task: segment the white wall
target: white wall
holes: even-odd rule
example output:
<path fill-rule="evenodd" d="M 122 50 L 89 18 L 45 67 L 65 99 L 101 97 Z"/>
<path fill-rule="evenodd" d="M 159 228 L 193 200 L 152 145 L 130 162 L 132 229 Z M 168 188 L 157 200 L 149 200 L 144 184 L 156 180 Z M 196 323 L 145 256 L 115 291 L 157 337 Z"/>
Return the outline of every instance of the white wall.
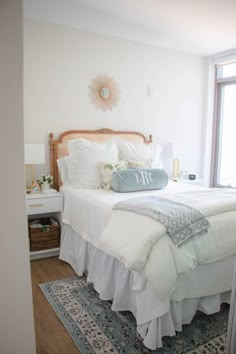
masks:
<path fill-rule="evenodd" d="M 200 174 L 201 156 L 205 59 L 187 55 L 170 50 L 140 44 L 103 35 L 85 32 L 56 25 L 42 24 L 25 21 L 25 62 L 24 66 L 25 90 L 25 140 L 29 143 L 47 143 L 49 133 L 53 132 L 57 135 L 66 130 L 73 129 L 95 129 L 105 127 L 114 129 L 135 130 L 147 134 L 152 133 L 155 140 L 173 142 L 175 149 L 175 156 L 181 159 L 181 169 L 194 173 Z M 88 95 L 88 86 L 90 82 L 98 74 L 108 74 L 113 76 L 118 83 L 121 91 L 121 100 L 118 106 L 111 112 L 102 112 L 90 103 Z M 148 97 L 147 92 L 148 85 L 152 85 L 156 90 L 156 97 Z"/>
<path fill-rule="evenodd" d="M 1 286 L 0 295 L 0 354 L 35 354 L 34 332 L 31 285 L 30 278 L 29 251 L 26 221 L 24 190 L 23 125 L 23 71 L 22 52 L 23 46 L 22 35 L 22 5 L 20 0 L 0 0 L 0 48 L 1 52 L 0 59 L 0 127 L 1 137 L 0 141 L 1 161 L 1 170 L 0 177 L 1 193 L 0 236 L 1 241 L 0 254 L 0 282 Z"/>

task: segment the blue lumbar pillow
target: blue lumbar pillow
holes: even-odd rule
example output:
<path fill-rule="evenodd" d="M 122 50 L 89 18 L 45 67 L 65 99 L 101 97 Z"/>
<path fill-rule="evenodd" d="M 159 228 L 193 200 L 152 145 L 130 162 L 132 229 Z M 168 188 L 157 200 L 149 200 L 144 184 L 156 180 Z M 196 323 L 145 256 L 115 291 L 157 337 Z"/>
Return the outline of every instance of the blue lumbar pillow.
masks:
<path fill-rule="evenodd" d="M 112 189 L 117 192 L 130 192 L 150 190 L 163 189 L 168 183 L 168 176 L 166 172 L 162 169 L 130 169 L 126 170 L 115 171 L 112 175 Z"/>

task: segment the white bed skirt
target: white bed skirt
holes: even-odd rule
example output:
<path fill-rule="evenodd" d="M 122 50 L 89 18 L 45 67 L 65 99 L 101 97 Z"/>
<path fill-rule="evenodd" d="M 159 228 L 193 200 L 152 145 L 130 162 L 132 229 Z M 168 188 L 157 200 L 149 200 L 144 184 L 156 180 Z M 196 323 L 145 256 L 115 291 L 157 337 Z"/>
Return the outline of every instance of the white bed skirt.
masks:
<path fill-rule="evenodd" d="M 207 314 L 211 314 L 219 311 L 221 303 L 225 302 L 229 303 L 230 299 L 231 291 L 224 291 L 231 289 L 235 257 L 231 256 L 222 262 L 215 262 L 215 267 L 219 267 L 219 271 L 214 272 L 215 279 L 213 281 L 210 273 L 207 277 L 207 266 L 201 266 L 200 273 L 196 273 L 192 278 L 192 283 L 181 279 L 176 290 L 177 298 L 185 298 L 181 301 L 164 301 L 160 300 L 146 281 L 144 276 L 139 273 L 129 271 L 117 260 L 97 249 L 92 245 L 80 237 L 70 226 L 63 224 L 62 229 L 60 259 L 65 261 L 70 264 L 78 275 L 82 275 L 86 271 L 88 275 L 87 281 L 93 283 L 94 288 L 98 292 L 101 299 L 106 300 L 113 300 L 112 311 L 124 311 L 128 310 L 132 312 L 136 319 L 138 332 L 142 337 L 145 346 L 153 350 L 162 346 L 162 336 L 174 336 L 176 331 L 182 331 L 182 324 L 189 324 L 197 310 L 199 310 Z M 215 291 L 222 292 L 215 295 L 203 296 L 196 298 L 189 298 L 195 283 L 201 290 L 202 294 L 206 293 L 209 294 L 209 286 Z M 206 275 L 203 280 L 202 274 Z"/>

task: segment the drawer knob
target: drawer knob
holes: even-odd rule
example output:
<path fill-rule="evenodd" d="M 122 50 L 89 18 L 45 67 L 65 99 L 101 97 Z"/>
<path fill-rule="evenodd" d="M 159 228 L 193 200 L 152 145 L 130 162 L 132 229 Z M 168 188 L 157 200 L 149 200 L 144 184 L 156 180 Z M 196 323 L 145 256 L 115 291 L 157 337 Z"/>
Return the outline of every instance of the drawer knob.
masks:
<path fill-rule="evenodd" d="M 43 206 L 43 204 L 30 204 L 29 207 L 38 207 Z"/>

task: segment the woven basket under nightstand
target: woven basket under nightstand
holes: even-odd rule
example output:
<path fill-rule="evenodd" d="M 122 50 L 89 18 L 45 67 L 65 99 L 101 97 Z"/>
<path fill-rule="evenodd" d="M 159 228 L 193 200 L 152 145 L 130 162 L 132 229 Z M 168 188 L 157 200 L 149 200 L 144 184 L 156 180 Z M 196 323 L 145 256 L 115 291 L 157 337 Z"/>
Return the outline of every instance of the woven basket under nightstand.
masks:
<path fill-rule="evenodd" d="M 60 226 L 57 220 L 53 218 L 39 218 L 41 219 L 37 219 L 29 220 L 29 230 L 30 246 L 30 250 L 33 251 L 39 251 L 54 248 L 59 247 L 60 243 Z"/>

